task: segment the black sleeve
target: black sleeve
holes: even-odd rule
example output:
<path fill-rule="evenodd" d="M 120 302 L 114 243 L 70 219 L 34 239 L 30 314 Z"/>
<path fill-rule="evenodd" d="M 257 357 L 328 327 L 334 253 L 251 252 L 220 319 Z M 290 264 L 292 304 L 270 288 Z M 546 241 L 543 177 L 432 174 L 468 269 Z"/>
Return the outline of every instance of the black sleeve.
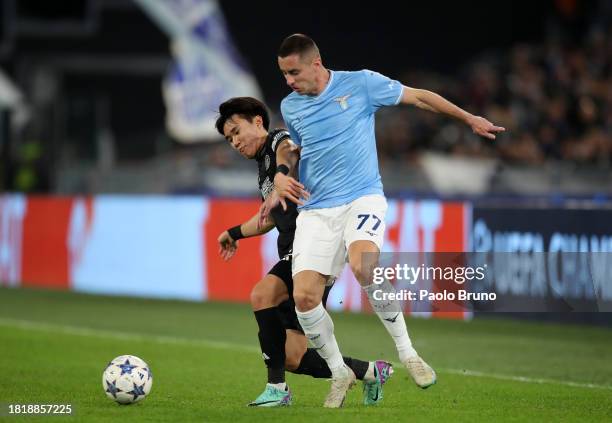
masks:
<path fill-rule="evenodd" d="M 290 133 L 285 129 L 273 129 L 270 134 L 272 139 L 271 147 L 273 152 L 276 153 L 276 151 L 281 142 L 282 141 L 286 139 L 290 139 Z"/>

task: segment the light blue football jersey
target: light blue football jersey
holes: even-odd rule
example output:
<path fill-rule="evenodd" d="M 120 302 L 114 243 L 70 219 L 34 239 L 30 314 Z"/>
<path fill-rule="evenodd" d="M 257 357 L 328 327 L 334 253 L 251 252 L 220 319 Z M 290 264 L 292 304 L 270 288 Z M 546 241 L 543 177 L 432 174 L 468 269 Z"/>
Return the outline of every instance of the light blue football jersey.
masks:
<path fill-rule="evenodd" d="M 300 209 L 313 209 L 334 207 L 346 204 L 362 196 L 372 194 L 384 194 L 378 164 L 375 135 L 374 115 L 380 106 L 396 105 L 400 102 L 403 90 L 402 84 L 378 73 L 368 70 L 354 72 L 344 71 L 332 71 L 327 86 L 319 96 L 300 95 L 292 91 L 281 103 L 281 112 L 293 141 L 302 147 L 299 168 L 299 178 L 311 195 L 309 200 Z"/>

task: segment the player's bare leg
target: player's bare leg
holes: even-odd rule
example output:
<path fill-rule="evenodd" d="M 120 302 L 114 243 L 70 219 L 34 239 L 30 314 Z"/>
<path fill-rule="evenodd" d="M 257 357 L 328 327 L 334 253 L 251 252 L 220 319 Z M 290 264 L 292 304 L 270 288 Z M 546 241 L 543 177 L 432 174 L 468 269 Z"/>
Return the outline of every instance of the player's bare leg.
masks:
<path fill-rule="evenodd" d="M 253 311 L 261 310 L 266 308 L 275 307 L 289 298 L 286 286 L 280 278 L 274 275 L 268 274 L 265 277 L 254 285 L 251 291 L 250 300 Z"/>
<path fill-rule="evenodd" d="M 307 338 L 299 331 L 291 329 L 286 329 L 286 338 L 285 351 L 286 355 L 285 364 L 285 369 L 288 371 L 293 372 L 298 369 L 303 357 L 307 350 L 308 344 Z"/>
<path fill-rule="evenodd" d="M 294 275 L 294 290 L 293 295 L 296 306 L 296 314 L 306 336 L 320 355 L 326 362 L 332 374 L 332 386 L 323 406 L 330 408 L 338 408 L 342 406 L 347 392 L 355 383 L 355 373 L 345 365 L 334 335 L 334 325 L 329 315 L 323 306 L 322 300 L 328 276 L 309 270 L 305 270 Z"/>
<path fill-rule="evenodd" d="M 419 357 L 412 345 L 407 329 L 400 303 L 396 300 L 375 300 L 372 293 L 376 290 L 382 289 L 386 292 L 394 292 L 393 286 L 387 281 L 380 285 L 372 283 L 373 270 L 378 264 L 379 249 L 375 243 L 365 240 L 359 240 L 351 243 L 348 250 L 349 262 L 352 271 L 366 293 L 372 307 L 395 342 L 400 361 L 405 365 L 416 384 L 424 389 L 436 383 L 436 375 L 432 368 L 423 360 Z M 368 260 L 364 260 L 364 254 L 367 254 Z"/>

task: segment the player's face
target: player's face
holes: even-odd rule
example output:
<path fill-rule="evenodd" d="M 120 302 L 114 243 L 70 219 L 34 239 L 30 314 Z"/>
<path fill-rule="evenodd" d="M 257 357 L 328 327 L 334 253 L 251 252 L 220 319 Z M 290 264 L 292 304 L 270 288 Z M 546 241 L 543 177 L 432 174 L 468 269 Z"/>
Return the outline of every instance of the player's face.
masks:
<path fill-rule="evenodd" d="M 266 132 L 262 124 L 262 118 L 256 115 L 251 122 L 248 120 L 237 115 L 234 115 L 226 121 L 223 129 L 225 138 L 229 141 L 233 148 L 239 152 L 243 156 L 248 159 L 254 158 L 262 143 L 265 138 Z"/>
<path fill-rule="evenodd" d="M 278 60 L 279 67 L 289 86 L 297 93 L 301 95 L 318 95 L 317 88 L 316 77 L 318 69 L 322 66 L 320 57 L 301 57 L 297 54 L 293 54 L 283 58 L 279 57 Z"/>

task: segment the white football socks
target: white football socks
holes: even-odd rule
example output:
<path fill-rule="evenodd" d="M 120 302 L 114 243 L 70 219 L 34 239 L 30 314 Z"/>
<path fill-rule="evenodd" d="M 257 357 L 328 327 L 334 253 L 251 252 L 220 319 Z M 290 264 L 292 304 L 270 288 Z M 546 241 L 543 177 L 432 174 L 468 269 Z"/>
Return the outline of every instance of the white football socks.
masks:
<path fill-rule="evenodd" d="M 375 381 L 376 379 L 374 371 L 375 362 L 369 362 L 369 365 L 367 370 L 363 378 L 364 382 L 367 381 Z"/>
<path fill-rule="evenodd" d="M 413 347 L 409 336 L 401 307 L 399 301 L 395 300 L 375 300 L 373 291 L 380 290 L 385 293 L 395 293 L 395 289 L 387 279 L 381 284 L 372 284 L 367 286 L 363 286 L 363 289 L 367 295 L 370 303 L 373 309 L 395 342 L 400 361 L 402 362 L 406 359 L 417 355 L 416 351 Z"/>
<path fill-rule="evenodd" d="M 334 325 L 329 315 L 321 303 L 314 308 L 305 312 L 300 312 L 296 307 L 296 313 L 301 326 L 306 336 L 322 358 L 326 361 L 331 371 L 333 378 L 341 377 L 345 377 L 347 372 L 345 365 L 334 335 Z"/>

